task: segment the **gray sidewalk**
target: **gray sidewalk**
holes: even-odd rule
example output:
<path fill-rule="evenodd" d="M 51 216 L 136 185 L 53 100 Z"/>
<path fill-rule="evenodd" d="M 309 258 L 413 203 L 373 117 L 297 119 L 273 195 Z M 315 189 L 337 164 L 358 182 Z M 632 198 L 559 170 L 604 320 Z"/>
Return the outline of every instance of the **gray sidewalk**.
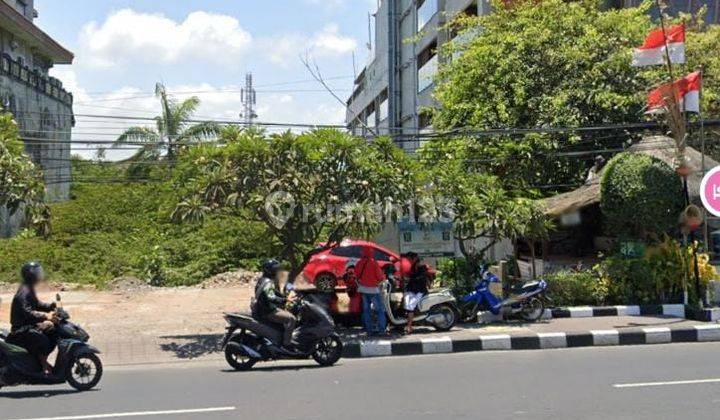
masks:
<path fill-rule="evenodd" d="M 697 327 L 718 325 L 676 318 L 641 316 L 624 316 L 620 317 L 564 318 L 545 320 L 532 324 L 511 321 L 489 325 L 469 324 L 457 327 L 448 332 L 439 333 L 430 328 L 419 327 L 417 333 L 407 336 L 395 334 L 381 340 L 369 339 L 359 329 L 341 330 L 342 335 L 348 349 L 356 345 L 380 345 L 383 349 L 370 350 L 364 354 L 358 354 L 353 350 L 346 351 L 346 356 L 355 357 L 378 355 L 390 355 L 389 350 L 393 345 L 397 348 L 404 349 L 401 354 L 419 354 L 417 350 L 430 347 L 436 352 L 445 352 L 454 351 L 452 343 L 468 343 L 483 337 L 503 338 L 509 340 L 526 340 L 522 337 L 558 337 L 562 334 L 569 335 L 587 333 L 591 331 L 626 331 L 630 334 L 645 331 L 656 332 L 660 334 L 672 330 L 689 330 Z M 130 340 L 100 340 L 92 343 L 103 351 L 102 359 L 108 366 L 143 364 L 221 360 L 224 356 L 218 347 L 224 331 L 208 334 L 182 334 L 157 337 L 147 336 L 138 336 Z M 412 353 L 406 349 L 417 349 Z"/>

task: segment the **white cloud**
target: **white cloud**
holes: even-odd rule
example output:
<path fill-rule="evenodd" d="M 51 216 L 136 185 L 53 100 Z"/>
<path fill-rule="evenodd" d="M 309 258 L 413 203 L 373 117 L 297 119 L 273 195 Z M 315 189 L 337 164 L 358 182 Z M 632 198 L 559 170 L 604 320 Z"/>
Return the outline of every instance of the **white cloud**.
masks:
<path fill-rule="evenodd" d="M 100 116 L 125 115 L 139 116 L 151 118 L 161 113 L 158 100 L 148 90 L 129 86 L 107 93 L 90 95 L 78 82 L 75 72 L 69 67 L 52 69 L 52 74 L 63 82 L 66 87 L 74 93 L 75 101 L 74 110 L 76 114 L 88 114 Z M 282 92 L 276 93 L 259 93 L 257 111 L 259 122 L 287 122 L 313 124 L 344 124 L 345 106 L 319 98 L 310 102 L 305 98 L 298 99 L 294 94 Z M 240 121 L 239 115 L 242 110 L 239 85 L 228 85 L 216 86 L 209 83 L 173 85 L 167 86 L 168 92 L 178 100 L 183 100 L 193 96 L 198 96 L 202 102 L 195 115 L 196 119 L 207 120 Z M 124 129 L 133 125 L 142 125 L 153 127 L 153 121 L 133 121 L 117 120 L 107 125 L 108 120 L 83 117 L 78 119 L 73 132 L 73 140 L 99 140 L 112 141 L 120 135 Z M 94 146 L 84 146 L 78 143 L 73 152 L 88 158 L 95 157 Z M 110 151 L 106 155 L 106 159 L 120 159 L 132 154 L 131 150 Z M 283 130 L 286 128 L 275 128 L 271 130 Z"/>
<path fill-rule="evenodd" d="M 160 14 L 139 13 L 128 8 L 112 13 L 102 24 L 94 21 L 84 25 L 80 35 L 81 52 L 80 56 L 87 64 L 97 67 L 108 67 L 132 60 L 137 60 L 154 63 L 172 64 L 187 60 L 201 59 L 224 64 L 236 62 L 248 51 L 252 43 L 252 35 L 242 28 L 238 20 L 234 17 L 200 11 L 189 14 L 183 22 L 177 22 Z"/>
<path fill-rule="evenodd" d="M 286 65 L 298 61 L 298 56 L 307 52 L 316 57 L 332 57 L 341 56 L 352 52 L 357 48 L 358 42 L 354 38 L 342 35 L 338 24 L 328 24 L 321 30 L 310 36 L 299 34 L 286 34 L 270 39 L 263 40 L 262 43 L 266 44 L 268 48 L 264 48 L 269 59 L 274 63 Z"/>

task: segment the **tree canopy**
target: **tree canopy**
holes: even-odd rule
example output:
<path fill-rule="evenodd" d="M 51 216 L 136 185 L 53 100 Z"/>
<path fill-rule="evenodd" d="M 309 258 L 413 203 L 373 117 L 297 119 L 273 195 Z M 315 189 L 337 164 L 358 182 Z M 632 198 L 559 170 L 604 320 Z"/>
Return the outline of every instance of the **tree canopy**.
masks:
<path fill-rule="evenodd" d="M 315 251 L 336 246 L 345 238 L 367 236 L 378 231 L 386 217 L 395 218 L 397 208 L 416 193 L 413 161 L 388 139 L 379 139 L 369 143 L 336 130 L 316 130 L 301 134 L 290 133 L 267 135 L 261 131 L 229 129 L 223 131 L 222 138 L 225 148 L 206 145 L 190 151 L 178 167 L 178 185 L 185 189 L 187 197 L 178 206 L 174 215 L 177 220 L 200 221 L 211 211 L 229 210 L 240 216 L 265 223 L 270 233 L 268 240 L 279 245 L 278 256 L 290 264 L 292 276 L 297 275 Z"/>
<path fill-rule="evenodd" d="M 632 51 L 656 25 L 649 12 L 653 2 L 645 2 L 640 7 L 606 10 L 593 0 L 570 2 L 559 0 L 516 0 L 510 8 L 497 1 L 493 13 L 482 16 L 461 18 L 450 25 L 461 35 L 441 48 L 442 66 L 437 78 L 435 95 L 440 104 L 434 115 L 433 124 L 438 131 L 462 128 L 479 129 L 574 127 L 640 122 L 645 120 L 644 111 L 647 92 L 658 84 L 667 81 L 667 72 L 662 67 L 640 68 L 630 66 Z M 497 135 L 468 139 L 476 143 L 474 159 L 486 159 L 485 169 L 513 188 L 525 188 L 539 184 L 561 185 L 579 182 L 588 166 L 578 158 L 558 158 L 553 152 L 573 145 L 573 150 L 592 150 L 616 147 L 629 138 L 623 132 L 605 132 L 570 134 Z M 716 115 L 720 108 L 717 93 L 720 87 L 720 57 L 712 52 L 720 48 L 720 29 L 717 25 L 707 26 L 691 16 L 680 16 L 688 22 L 687 64 L 676 68 L 676 77 L 702 64 L 707 70 L 704 103 L 709 115 Z"/>
<path fill-rule="evenodd" d="M 50 228 L 50 213 L 48 208 L 44 203 L 45 190 L 43 180 L 40 172 L 24 152 L 22 144 L 18 137 L 17 126 L 10 113 L 2 113 L 0 117 L 0 207 L 6 207 L 11 215 L 19 211 L 24 211 L 27 219 L 27 225 L 36 228 L 42 235 L 48 235 Z"/>

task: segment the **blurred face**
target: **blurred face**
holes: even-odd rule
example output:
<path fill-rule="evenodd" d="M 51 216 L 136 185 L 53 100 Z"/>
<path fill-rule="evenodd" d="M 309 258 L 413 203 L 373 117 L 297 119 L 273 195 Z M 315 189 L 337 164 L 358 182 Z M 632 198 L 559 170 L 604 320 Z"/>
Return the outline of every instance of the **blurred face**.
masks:
<path fill-rule="evenodd" d="M 37 284 L 41 284 L 46 282 L 47 281 L 45 273 L 43 269 L 41 267 L 38 271 L 37 278 Z"/>

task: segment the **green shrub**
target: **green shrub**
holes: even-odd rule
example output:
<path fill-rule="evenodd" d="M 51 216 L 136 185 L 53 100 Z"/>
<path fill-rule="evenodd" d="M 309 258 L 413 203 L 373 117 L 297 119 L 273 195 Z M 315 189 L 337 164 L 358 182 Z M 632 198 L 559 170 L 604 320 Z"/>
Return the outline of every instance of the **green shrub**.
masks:
<path fill-rule="evenodd" d="M 548 296 L 553 300 L 553 305 L 562 307 L 569 306 L 600 305 L 604 304 L 607 296 L 607 285 L 592 271 L 562 271 L 550 274 L 545 277 L 548 284 Z"/>
<path fill-rule="evenodd" d="M 106 184 L 76 184 L 71 201 L 51 205 L 54 216 L 54 234 L 46 241 L 28 231 L 14 238 L 0 241 L 0 282 L 16 282 L 19 268 L 27 260 L 39 260 L 46 268 L 52 281 L 94 284 L 101 287 L 114 278 L 124 276 L 136 276 L 155 285 L 192 285 L 212 275 L 237 268 L 256 268 L 259 260 L 273 254 L 275 244 L 268 241 L 263 224 L 244 221 L 239 218 L 220 215 L 211 216 L 202 224 L 179 225 L 170 222 L 165 210 L 175 198 L 173 189 L 169 184 Z M 96 167 L 81 169 L 85 172 L 95 171 L 95 176 L 108 176 L 106 173 Z M 106 171 L 116 171 L 112 166 Z"/>
<path fill-rule="evenodd" d="M 612 159 L 608 164 L 601 181 L 601 205 L 606 231 L 621 236 L 637 238 L 645 238 L 650 234 L 660 234 L 670 231 L 676 224 L 684 203 L 683 187 L 680 179 L 670 166 L 656 158 L 642 154 L 622 153 Z"/>
<path fill-rule="evenodd" d="M 438 280 L 441 285 L 450 289 L 454 296 L 460 297 L 474 290 L 475 280 L 470 266 L 465 258 L 447 258 L 439 260 L 437 268 L 439 272 Z"/>

